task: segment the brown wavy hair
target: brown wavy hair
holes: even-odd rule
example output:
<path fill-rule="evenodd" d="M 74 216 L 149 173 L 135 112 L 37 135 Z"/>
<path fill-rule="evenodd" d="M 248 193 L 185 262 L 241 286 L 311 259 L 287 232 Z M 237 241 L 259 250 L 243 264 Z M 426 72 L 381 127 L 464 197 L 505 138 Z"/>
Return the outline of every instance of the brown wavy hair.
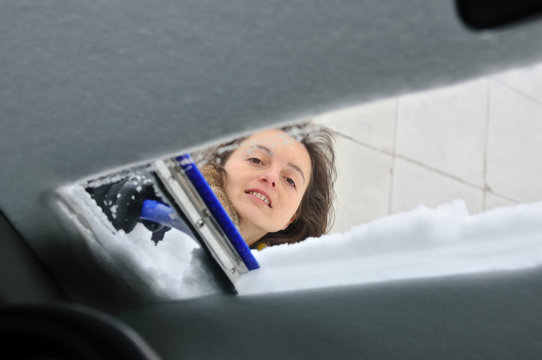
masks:
<path fill-rule="evenodd" d="M 326 127 L 308 122 L 285 126 L 278 128 L 299 141 L 306 147 L 310 157 L 312 169 L 309 184 L 296 213 L 295 219 L 286 229 L 276 232 L 270 232 L 250 246 L 259 249 L 264 247 L 288 243 L 294 243 L 302 241 L 309 237 L 318 237 L 328 232 L 334 221 L 334 210 L 333 205 L 335 198 L 334 184 L 336 179 L 336 174 L 334 144 L 334 136 L 333 131 Z M 231 155 L 243 140 L 249 136 L 245 136 L 220 145 L 209 148 L 202 154 L 202 161 L 198 161 L 198 165 L 211 164 L 215 166 L 220 173 L 225 174 L 224 166 Z"/>

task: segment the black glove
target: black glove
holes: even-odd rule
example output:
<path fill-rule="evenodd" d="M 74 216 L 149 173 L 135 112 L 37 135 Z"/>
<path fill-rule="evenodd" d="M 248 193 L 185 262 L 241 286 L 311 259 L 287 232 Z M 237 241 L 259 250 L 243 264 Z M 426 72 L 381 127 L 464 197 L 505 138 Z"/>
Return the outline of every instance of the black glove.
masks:
<path fill-rule="evenodd" d="M 122 230 L 127 233 L 131 232 L 139 221 L 141 221 L 153 234 L 152 240 L 156 243 L 162 239 L 164 235 L 170 228 L 164 225 L 145 220 L 139 220 L 144 199 L 162 201 L 155 193 L 152 180 L 150 174 L 141 172 L 129 176 L 120 181 L 94 188 L 88 188 L 87 190 L 96 202 L 103 210 L 109 220 L 117 230 Z"/>

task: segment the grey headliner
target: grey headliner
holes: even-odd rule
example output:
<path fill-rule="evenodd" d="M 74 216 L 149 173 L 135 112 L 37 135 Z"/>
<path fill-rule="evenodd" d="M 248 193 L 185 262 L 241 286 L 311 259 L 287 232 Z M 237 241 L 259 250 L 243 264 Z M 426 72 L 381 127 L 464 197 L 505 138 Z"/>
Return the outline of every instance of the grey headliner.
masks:
<path fill-rule="evenodd" d="M 275 295 L 246 297 L 218 296 L 190 301 L 157 304 L 119 314 L 119 318 L 134 328 L 166 359 L 242 359 L 246 358 L 259 359 L 402 359 L 539 359 L 542 348 L 539 335 L 542 331 L 540 294 L 542 282 L 539 271 L 528 270 L 517 273 L 462 277 L 393 283 Z"/>
<path fill-rule="evenodd" d="M 453 1 L 417 0 L 346 0 L 339 2 L 319 0 L 269 1 L 232 0 L 225 2 L 210 0 L 159 1 L 129 0 L 101 0 L 78 2 L 21 0 L 0 2 L 0 105 L 2 121 L 0 136 L 0 208 L 39 255 L 64 282 L 69 277 L 58 264 L 59 250 L 69 248 L 70 239 L 59 225 L 49 203 L 50 196 L 57 187 L 98 172 L 200 145 L 215 139 L 281 122 L 304 118 L 332 109 L 379 98 L 450 83 L 516 66 L 537 62 L 542 59 L 542 21 L 492 32 L 470 32 L 457 20 Z"/>

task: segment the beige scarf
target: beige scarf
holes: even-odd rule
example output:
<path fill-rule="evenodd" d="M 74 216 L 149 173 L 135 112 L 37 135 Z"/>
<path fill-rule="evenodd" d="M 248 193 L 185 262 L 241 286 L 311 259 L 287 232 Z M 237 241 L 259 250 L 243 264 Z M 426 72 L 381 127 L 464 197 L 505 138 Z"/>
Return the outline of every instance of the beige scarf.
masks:
<path fill-rule="evenodd" d="M 239 217 L 231 201 L 224 190 L 224 186 L 222 174 L 218 170 L 214 165 L 209 164 L 202 167 L 200 170 L 202 174 L 205 178 L 209 184 L 214 193 L 217 197 L 235 225 L 238 227 L 239 225 Z"/>

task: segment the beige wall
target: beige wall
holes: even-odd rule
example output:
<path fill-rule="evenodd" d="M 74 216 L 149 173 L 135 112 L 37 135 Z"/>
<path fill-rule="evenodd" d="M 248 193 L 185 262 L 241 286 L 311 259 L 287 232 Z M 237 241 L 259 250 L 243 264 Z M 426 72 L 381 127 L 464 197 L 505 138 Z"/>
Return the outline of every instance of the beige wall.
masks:
<path fill-rule="evenodd" d="M 337 145 L 339 179 L 337 185 L 337 218 L 333 231 L 343 231 L 354 225 L 367 222 L 385 215 L 412 209 L 420 204 L 434 206 L 459 198 L 464 199 L 470 212 L 475 213 L 497 207 L 542 200 L 542 64 L 425 92 L 407 95 L 324 114 L 314 120 L 329 126 L 338 132 Z"/>

